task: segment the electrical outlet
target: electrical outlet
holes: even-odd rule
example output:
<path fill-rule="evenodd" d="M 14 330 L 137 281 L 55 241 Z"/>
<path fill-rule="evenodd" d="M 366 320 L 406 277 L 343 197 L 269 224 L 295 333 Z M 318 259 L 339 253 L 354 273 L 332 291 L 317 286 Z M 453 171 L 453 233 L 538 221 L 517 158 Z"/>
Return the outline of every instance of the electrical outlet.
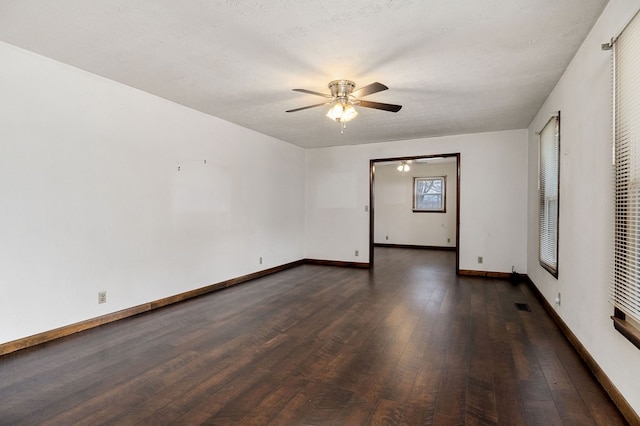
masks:
<path fill-rule="evenodd" d="M 107 295 L 106 296 L 106 291 L 101 291 L 99 292 L 98 293 L 98 303 L 101 304 L 106 303 L 106 299 Z"/>
<path fill-rule="evenodd" d="M 385 239 L 388 240 L 389 238 L 388 234 L 386 237 L 385 235 Z"/>
<path fill-rule="evenodd" d="M 263 257 L 259 257 L 259 264 L 263 264 Z"/>
<path fill-rule="evenodd" d="M 364 211 L 367 212 L 369 211 L 369 206 L 367 205 L 364 206 Z"/>
<path fill-rule="evenodd" d="M 478 264 L 483 264 L 483 256 L 478 256 L 477 260 L 478 262 Z"/>
<path fill-rule="evenodd" d="M 555 304 L 559 306 L 561 305 L 561 294 L 562 293 L 558 292 L 557 297 L 555 300 Z"/>
<path fill-rule="evenodd" d="M 451 241 L 451 240 L 449 237 L 447 240 L 447 243 L 450 243 Z"/>
<path fill-rule="evenodd" d="M 359 256 L 359 251 L 357 250 L 355 250 L 355 256 Z"/>

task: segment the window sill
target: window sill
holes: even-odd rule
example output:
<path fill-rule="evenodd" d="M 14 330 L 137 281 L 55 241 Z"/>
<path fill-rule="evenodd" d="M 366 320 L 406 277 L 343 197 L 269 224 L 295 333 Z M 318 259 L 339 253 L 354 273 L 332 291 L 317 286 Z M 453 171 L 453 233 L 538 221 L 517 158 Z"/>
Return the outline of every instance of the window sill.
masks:
<path fill-rule="evenodd" d="M 624 319 L 618 318 L 615 316 L 610 317 L 614 323 L 614 328 L 626 338 L 635 346 L 640 349 L 640 331 Z"/>
<path fill-rule="evenodd" d="M 539 263 L 541 267 L 551 274 L 554 278 L 558 279 L 558 270 L 557 265 L 555 268 L 540 260 Z M 556 261 L 557 263 L 557 258 Z"/>

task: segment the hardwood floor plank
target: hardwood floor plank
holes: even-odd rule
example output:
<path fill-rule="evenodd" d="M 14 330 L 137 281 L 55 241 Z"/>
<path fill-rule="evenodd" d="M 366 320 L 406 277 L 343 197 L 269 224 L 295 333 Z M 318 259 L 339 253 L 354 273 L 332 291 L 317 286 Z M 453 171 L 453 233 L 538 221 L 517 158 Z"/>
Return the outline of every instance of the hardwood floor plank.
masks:
<path fill-rule="evenodd" d="M 524 401 L 519 395 L 520 384 L 518 373 L 511 348 L 512 341 L 506 331 L 505 315 L 504 309 L 513 309 L 510 305 L 499 303 L 498 290 L 505 283 L 493 281 L 487 288 L 487 311 L 487 318 L 488 338 L 491 344 L 491 352 L 489 357 L 493 362 L 493 381 L 498 424 L 505 425 L 527 425 Z"/>
<path fill-rule="evenodd" d="M 263 425 L 276 423 L 275 419 L 279 417 L 285 406 L 293 399 L 300 389 L 305 387 L 309 382 L 299 377 L 289 376 L 285 380 L 273 385 L 268 395 L 259 403 L 244 417 L 239 421 L 243 424 L 252 425 Z"/>
<path fill-rule="evenodd" d="M 375 408 L 369 420 L 370 424 L 375 425 L 395 425 L 400 424 L 403 417 L 404 409 L 404 405 L 395 401 L 391 401 L 386 399 L 380 399 L 377 403 Z"/>
<path fill-rule="evenodd" d="M 562 426 L 563 424 L 562 420 L 553 401 L 527 401 L 525 403 L 527 416 L 528 420 L 527 424 L 534 426 Z"/>
<path fill-rule="evenodd" d="M 336 425 L 352 426 L 350 425 L 366 425 L 371 424 L 370 419 L 376 407 L 376 402 L 363 400 L 362 398 L 354 397 L 352 400 L 335 419 L 333 423 Z"/>
<path fill-rule="evenodd" d="M 486 306 L 488 286 L 472 286 L 471 305 L 471 316 L 476 319 L 471 325 L 471 346 L 466 398 L 466 424 L 497 425 L 496 395 L 493 378 L 496 365 L 491 358 L 492 354 L 492 344 L 489 335 Z"/>
<path fill-rule="evenodd" d="M 297 425 L 304 424 L 303 421 L 307 417 L 309 412 L 314 408 L 314 401 L 317 400 L 317 397 L 324 387 L 323 384 L 305 381 L 303 386 L 297 389 L 296 395 L 282 408 L 274 422 L 275 424 L 290 425 Z"/>
<path fill-rule="evenodd" d="M 449 317 L 448 315 L 450 340 L 448 345 L 444 364 L 444 371 L 440 387 L 438 391 L 438 397 L 435 414 L 436 421 L 441 417 L 457 423 L 463 424 L 465 419 L 467 387 L 469 375 L 469 369 L 471 353 L 471 331 L 470 310 L 471 288 L 466 284 L 472 281 L 466 279 L 460 279 L 454 286 L 452 291 L 446 295 L 453 300 Z"/>
<path fill-rule="evenodd" d="M 444 369 L 442 363 L 438 363 L 423 361 L 414 379 L 412 391 L 407 400 L 405 411 L 402 421 L 403 424 L 431 424 L 435 413 L 438 392 L 441 383 L 442 375 Z"/>

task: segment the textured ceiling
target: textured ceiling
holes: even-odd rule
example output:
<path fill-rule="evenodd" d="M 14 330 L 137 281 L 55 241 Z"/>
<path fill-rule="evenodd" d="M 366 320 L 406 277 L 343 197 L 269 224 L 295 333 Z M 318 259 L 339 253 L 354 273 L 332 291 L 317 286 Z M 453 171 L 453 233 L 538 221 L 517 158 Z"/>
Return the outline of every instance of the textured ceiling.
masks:
<path fill-rule="evenodd" d="M 165 98 L 262 133 L 305 147 L 344 145 L 490 131 L 526 128 L 552 89 L 607 3 L 603 0 L 374 0 L 362 1 L 326 0 L 184 0 L 0 0 L 0 40 Z M 404 105 L 398 114 L 359 107 L 360 114 L 341 135 L 339 125 L 324 117 L 325 107 L 289 113 L 283 111 L 322 102 L 324 98 L 290 91 L 296 87 L 328 93 L 327 82 L 336 79 L 351 79 L 360 87 L 376 81 L 386 84 L 390 90 L 368 96 L 367 100 Z"/>

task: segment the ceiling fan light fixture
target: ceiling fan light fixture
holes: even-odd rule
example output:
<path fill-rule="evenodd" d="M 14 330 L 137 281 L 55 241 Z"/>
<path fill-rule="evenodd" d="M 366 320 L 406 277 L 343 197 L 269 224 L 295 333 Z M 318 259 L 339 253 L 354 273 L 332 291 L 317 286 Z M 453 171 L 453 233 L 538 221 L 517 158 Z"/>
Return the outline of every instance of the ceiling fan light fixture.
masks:
<path fill-rule="evenodd" d="M 398 171 L 402 172 L 406 172 L 410 171 L 410 167 L 408 163 L 405 161 L 401 161 L 397 168 Z"/>
<path fill-rule="evenodd" d="M 351 105 L 347 105 L 344 109 L 340 119 L 341 122 L 346 122 L 350 121 L 355 118 L 358 114 L 358 113 L 355 108 Z"/>
<path fill-rule="evenodd" d="M 350 121 L 355 118 L 358 114 L 357 110 L 352 105 L 347 103 L 343 100 L 339 100 L 333 103 L 326 115 L 329 118 L 334 121 L 337 121 L 343 123 Z"/>
<path fill-rule="evenodd" d="M 326 115 L 326 116 L 332 120 L 336 121 L 340 121 L 341 118 L 345 109 L 343 104 L 342 103 L 338 101 L 333 104 L 330 108 Z"/>

